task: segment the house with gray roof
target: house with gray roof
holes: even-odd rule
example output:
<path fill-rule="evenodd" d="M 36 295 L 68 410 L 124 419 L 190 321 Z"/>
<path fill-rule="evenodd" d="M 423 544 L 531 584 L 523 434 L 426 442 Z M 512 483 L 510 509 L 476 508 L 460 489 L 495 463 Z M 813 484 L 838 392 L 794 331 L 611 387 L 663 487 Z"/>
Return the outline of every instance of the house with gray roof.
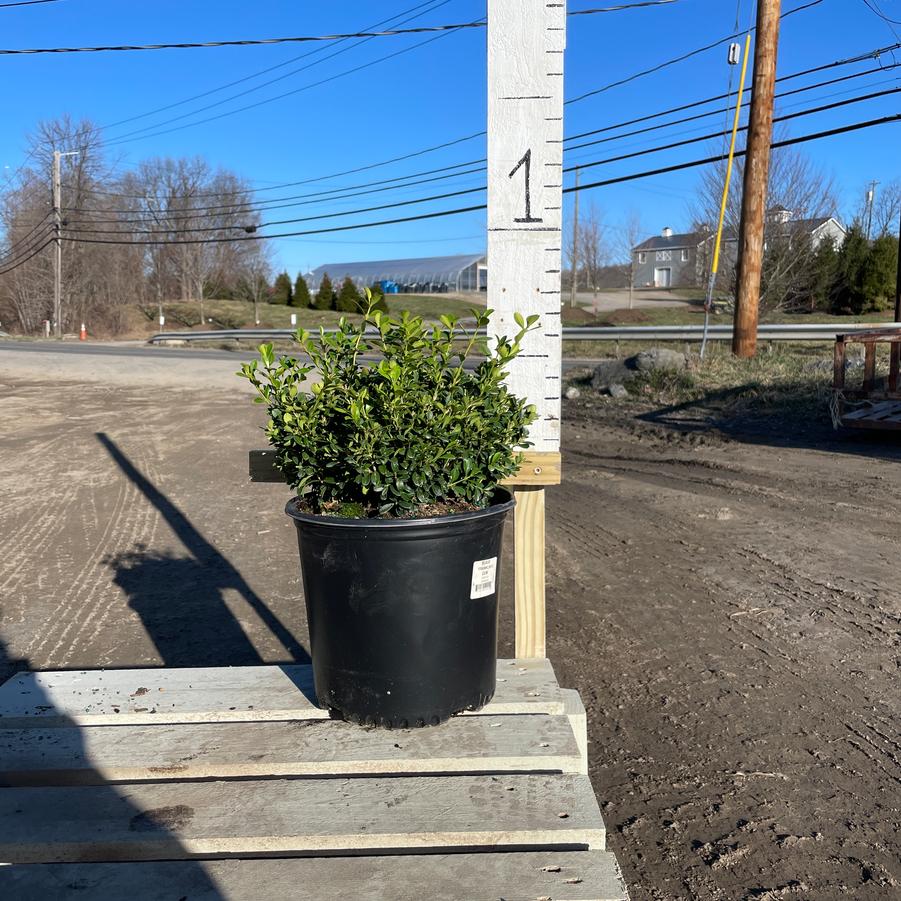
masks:
<path fill-rule="evenodd" d="M 712 230 L 676 234 L 669 228 L 664 228 L 661 235 L 649 238 L 632 249 L 633 286 L 637 288 L 703 287 L 710 267 L 714 238 Z M 801 237 L 808 239 L 814 251 L 825 240 L 831 240 L 837 248 L 844 240 L 846 229 L 836 217 L 795 218 L 794 214 L 783 206 L 777 205 L 767 210 L 766 241 L 793 241 Z M 720 270 L 734 267 L 737 260 L 738 237 L 735 229 L 727 228 L 723 232 Z"/>
<path fill-rule="evenodd" d="M 705 243 L 709 240 L 709 234 L 703 232 L 675 233 L 669 228 L 664 228 L 661 235 L 649 238 L 633 248 L 632 257 L 633 286 L 662 288 L 695 287 L 703 283 L 704 278 L 702 262 L 706 259 L 704 252 Z"/>

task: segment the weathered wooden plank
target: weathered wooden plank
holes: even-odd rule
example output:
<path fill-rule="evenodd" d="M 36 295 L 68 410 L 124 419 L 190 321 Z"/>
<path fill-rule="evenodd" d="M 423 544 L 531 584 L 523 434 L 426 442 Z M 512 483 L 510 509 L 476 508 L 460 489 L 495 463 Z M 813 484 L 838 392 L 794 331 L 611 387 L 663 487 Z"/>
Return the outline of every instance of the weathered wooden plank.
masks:
<path fill-rule="evenodd" d="M 517 658 L 544 658 L 546 653 L 545 639 L 546 627 L 545 594 L 545 488 L 525 487 L 515 491 L 516 502 L 514 528 L 515 564 L 515 651 Z"/>
<path fill-rule="evenodd" d="M 579 694 L 576 690 L 568 689 L 563 691 L 566 714 L 572 728 L 576 743 L 579 749 L 581 766 L 579 772 L 588 775 L 588 761 L 587 714 Z"/>
<path fill-rule="evenodd" d="M 196 901 L 287 901 L 291 899 L 352 899 L 358 901 L 453 901 L 478 898 L 529 901 L 544 897 L 560 901 L 627 901 L 627 895 L 613 854 L 603 851 L 554 851 L 481 854 L 450 854 L 270 859 L 36 865 L 0 867 L 0 896 L 21 901 L 44 901 L 64 897 L 66 892 L 95 901 L 172 901 L 181 897 Z"/>
<path fill-rule="evenodd" d="M 876 421 L 869 419 L 858 419 L 847 421 L 843 417 L 842 425 L 850 428 L 867 429 L 872 429 L 895 430 L 901 429 L 901 421 L 893 419 Z"/>
<path fill-rule="evenodd" d="M 581 755 L 567 716 L 538 715 L 457 718 L 437 728 L 401 730 L 369 730 L 341 721 L 286 721 L 245 723 L 156 724 L 148 726 L 96 726 L 71 728 L 0 730 L 0 782 L 10 785 L 88 785 L 116 782 L 179 779 L 430 773 L 581 772 Z"/>
<path fill-rule="evenodd" d="M 10 788 L 0 792 L 0 861 L 11 863 L 47 863 L 73 861 L 177 860 L 195 857 L 228 855 L 253 856 L 279 854 L 289 856 L 396 851 L 447 850 L 483 847 L 539 850 L 584 848 L 604 850 L 604 824 L 587 776 L 501 776 L 382 779 L 372 778 L 142 784 L 111 787 Z"/>
<path fill-rule="evenodd" d="M 871 419 L 878 416 L 883 413 L 892 413 L 901 407 L 897 401 L 884 401 L 857 409 L 844 415 L 843 419 L 851 420 L 862 419 Z"/>
<path fill-rule="evenodd" d="M 864 392 L 869 393 L 874 389 L 875 383 L 875 377 L 876 345 L 871 340 L 864 343 L 864 369 L 863 388 Z"/>
<path fill-rule="evenodd" d="M 277 666 L 117 670 L 19 673 L 0 686 L 0 728 L 12 728 L 81 725 L 250 721 L 301 719 L 327 719 L 330 713 L 316 706 L 311 666 L 296 665 Z M 560 690 L 548 659 L 499 660 L 496 697 L 482 710 L 469 715 L 493 716 L 527 712 L 561 714 L 564 709 Z"/>
<path fill-rule="evenodd" d="M 539 452 L 525 451 L 523 461 L 517 474 L 501 483 L 506 485 L 533 484 L 559 484 L 561 480 L 561 454 L 557 452 Z M 249 451 L 249 473 L 251 482 L 270 483 L 285 482 L 284 475 L 275 467 L 275 455 L 273 450 L 260 450 Z"/>
<path fill-rule="evenodd" d="M 845 343 L 844 338 L 840 336 L 837 339 L 834 346 L 833 377 L 833 388 L 838 391 L 844 388 L 845 380 Z"/>

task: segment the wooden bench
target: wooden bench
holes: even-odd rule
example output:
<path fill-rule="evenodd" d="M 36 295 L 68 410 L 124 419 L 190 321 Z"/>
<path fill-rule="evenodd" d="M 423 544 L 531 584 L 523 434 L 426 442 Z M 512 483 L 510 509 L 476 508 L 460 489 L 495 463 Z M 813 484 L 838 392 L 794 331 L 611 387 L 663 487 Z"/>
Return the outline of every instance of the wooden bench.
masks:
<path fill-rule="evenodd" d="M 611 901 L 627 897 L 614 857 L 605 850 L 605 827 L 587 775 L 586 717 L 577 693 L 560 689 L 547 659 L 498 661 L 498 694 L 488 707 L 435 728 L 396 731 L 370 730 L 332 719 L 314 703 L 310 666 L 50 672 L 17 674 L 0 688 L 0 834 L 0 885 L 0 897 L 36 901 L 69 896 L 96 899 L 363 899 L 473 899 Z"/>

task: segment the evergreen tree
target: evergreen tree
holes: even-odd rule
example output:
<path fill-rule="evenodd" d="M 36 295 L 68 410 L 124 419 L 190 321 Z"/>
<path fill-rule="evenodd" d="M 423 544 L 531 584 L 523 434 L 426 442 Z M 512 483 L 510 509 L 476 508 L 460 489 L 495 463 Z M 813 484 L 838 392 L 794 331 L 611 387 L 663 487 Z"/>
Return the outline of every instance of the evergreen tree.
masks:
<path fill-rule="evenodd" d="M 350 277 L 346 276 L 338 293 L 336 303 L 336 307 L 337 311 L 345 313 L 358 313 L 361 311 L 362 299 L 361 295 L 356 285 Z"/>
<path fill-rule="evenodd" d="M 867 299 L 868 309 L 879 311 L 893 308 L 895 291 L 898 256 L 897 240 L 893 235 L 883 234 L 872 242 L 862 274 L 862 290 Z"/>
<path fill-rule="evenodd" d="M 313 303 L 307 283 L 303 275 L 299 273 L 295 281 L 291 305 L 295 307 L 304 308 L 312 307 Z"/>
<path fill-rule="evenodd" d="M 291 303 L 292 297 L 292 283 L 290 277 L 287 272 L 282 272 L 276 277 L 273 288 L 270 302 L 274 304 L 287 305 Z"/>
<path fill-rule="evenodd" d="M 316 293 L 313 303 L 314 308 L 320 310 L 328 310 L 334 308 L 334 290 L 330 279 L 327 273 L 324 273 L 317 292 Z"/>
<path fill-rule="evenodd" d="M 838 253 L 833 238 L 825 238 L 819 245 L 813 256 L 809 280 L 809 305 L 811 310 L 819 309 L 827 311 L 830 307 L 832 290 L 836 280 L 838 267 Z"/>
<path fill-rule="evenodd" d="M 867 306 L 867 299 L 863 286 L 864 272 L 869 254 L 869 247 L 863 230 L 859 223 L 854 223 L 846 235 L 838 255 L 835 279 L 832 292 L 832 303 L 834 312 L 858 314 L 863 313 Z"/>

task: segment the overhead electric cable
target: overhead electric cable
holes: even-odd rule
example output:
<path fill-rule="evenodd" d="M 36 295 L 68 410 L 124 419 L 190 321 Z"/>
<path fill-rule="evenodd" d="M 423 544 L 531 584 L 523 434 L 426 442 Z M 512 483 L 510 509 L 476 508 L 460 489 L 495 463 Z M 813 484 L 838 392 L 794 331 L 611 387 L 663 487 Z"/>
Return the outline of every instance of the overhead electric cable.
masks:
<path fill-rule="evenodd" d="M 460 208 L 438 211 L 393 219 L 308 230 L 265 235 L 253 234 L 239 236 L 191 239 L 175 241 L 159 239 L 143 240 L 115 240 L 75 237 L 68 231 L 61 239 L 72 243 L 133 245 L 171 246 L 193 244 L 209 244 L 264 240 L 339 232 L 433 219 L 485 210 L 487 203 Z M 726 157 L 721 154 L 710 157 L 580 185 L 577 190 L 586 190 L 598 187 L 618 184 L 667 173 L 685 170 L 722 161 Z M 770 147 L 779 148 L 794 145 L 901 121 L 901 113 L 881 118 L 863 121 L 823 131 L 774 142 Z M 573 193 L 577 187 L 563 188 L 563 193 Z M 737 151 L 734 156 L 744 156 L 746 151 Z"/>
<path fill-rule="evenodd" d="M 224 84 L 172 103 L 101 126 L 102 130 L 110 129 L 160 113 L 228 89 L 299 61 L 324 52 L 328 47 L 318 47 L 307 52 Z M 364 27 L 364 31 L 371 31 L 400 18 L 402 24 L 445 6 L 452 0 L 428 0 L 397 14 Z M 303 69 L 296 69 L 278 79 L 274 79 L 256 87 L 264 87 Z M 340 50 L 342 52 L 365 43 L 367 39 Z M 321 62 L 332 57 L 327 56 L 317 61 Z"/>
<path fill-rule="evenodd" d="M 407 188 L 427 183 L 477 174 L 483 171 L 484 160 L 472 160 L 464 163 L 382 180 L 323 191 L 278 198 L 258 204 L 248 200 L 227 204 L 168 210 L 153 210 L 152 214 L 159 217 L 158 225 L 165 226 L 184 221 L 196 221 L 207 218 L 246 217 L 256 216 L 265 211 L 352 199 L 371 194 Z M 79 220 L 75 224 L 126 224 L 149 225 L 139 209 L 68 208 L 69 215 L 94 214 L 109 215 L 119 213 L 123 216 L 141 218 L 93 218 L 84 223 Z M 865 94 L 776 117 L 776 123 L 898 93 L 899 87 Z M 601 160 L 583 164 L 588 168 L 714 139 L 720 133 L 715 133 L 655 146 Z M 717 114 L 719 110 L 713 110 L 699 116 L 687 117 L 676 121 L 598 140 L 567 148 L 569 152 L 642 132 L 654 131 L 706 116 Z M 816 85 L 785 92 L 780 98 L 811 89 Z M 220 228 L 232 228 L 237 226 L 229 225 L 193 229 L 199 231 Z M 461 165 L 475 168 L 460 169 Z M 571 171 L 577 167 L 573 166 L 565 171 Z"/>
<path fill-rule="evenodd" d="M 0 8 L 9 8 L 34 5 L 48 3 L 61 2 L 61 0 L 17 0 L 17 2 L 8 2 L 0 3 Z"/>
<path fill-rule="evenodd" d="M 53 243 L 53 238 L 51 238 L 41 245 L 37 247 L 25 256 L 11 261 L 0 261 L 0 275 L 5 274 L 19 267 L 32 259 Z"/>
<path fill-rule="evenodd" d="M 442 32 L 432 37 L 375 59 L 295 89 L 265 98 L 253 103 L 171 128 L 154 131 L 161 123 L 134 131 L 103 142 L 105 146 L 116 146 L 120 144 L 159 136 L 209 123 L 251 109 L 255 109 L 286 97 L 295 95 L 373 66 L 420 48 L 456 32 L 456 30 L 442 30 Z M 188 113 L 168 121 L 176 121 L 194 113 Z M 149 134 L 140 134 L 148 130 Z"/>
<path fill-rule="evenodd" d="M 683 61 L 715 48 L 720 45 L 743 35 L 745 31 L 740 31 L 729 35 L 651 67 L 587 92 L 565 101 L 565 105 L 576 103 L 657 72 Z M 821 4 L 824 0 L 811 0 L 807 3 L 784 12 L 779 18 L 782 19 Z"/>

